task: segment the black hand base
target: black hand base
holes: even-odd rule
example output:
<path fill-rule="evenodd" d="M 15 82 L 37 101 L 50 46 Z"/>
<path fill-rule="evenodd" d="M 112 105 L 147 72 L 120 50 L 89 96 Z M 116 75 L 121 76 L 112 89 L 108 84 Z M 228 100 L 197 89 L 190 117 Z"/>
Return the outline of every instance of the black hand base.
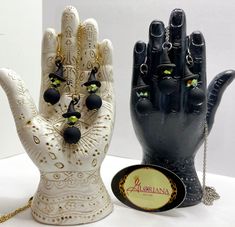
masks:
<path fill-rule="evenodd" d="M 193 206 L 201 202 L 202 196 L 202 188 L 195 169 L 194 162 L 194 158 L 183 158 L 173 159 L 171 160 L 164 157 L 151 157 L 145 154 L 144 155 L 142 163 L 143 164 L 148 164 L 157 165 L 168 169 L 175 173 L 175 174 L 179 176 L 184 183 L 186 187 L 186 197 L 184 201 L 180 206 L 181 207 Z"/>

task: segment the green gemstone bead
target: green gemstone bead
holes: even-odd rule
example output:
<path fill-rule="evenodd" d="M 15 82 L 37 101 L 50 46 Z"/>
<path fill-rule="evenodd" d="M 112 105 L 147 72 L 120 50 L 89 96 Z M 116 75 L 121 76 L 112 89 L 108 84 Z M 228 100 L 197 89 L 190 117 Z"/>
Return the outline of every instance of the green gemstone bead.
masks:
<path fill-rule="evenodd" d="M 149 95 L 148 91 L 142 91 L 137 95 L 140 97 L 148 97 Z"/>
<path fill-rule="evenodd" d="M 198 85 L 198 80 L 197 79 L 193 79 L 191 83 L 192 86 L 195 87 Z"/>
<path fill-rule="evenodd" d="M 98 88 L 96 84 L 92 84 L 88 86 L 87 89 L 88 92 L 95 92 L 99 89 Z"/>
<path fill-rule="evenodd" d="M 146 91 L 145 93 L 144 91 L 144 97 L 148 97 L 149 95 L 150 94 Z"/>
<path fill-rule="evenodd" d="M 59 79 L 55 79 L 54 82 L 51 83 L 56 86 L 61 84 L 61 81 Z"/>
<path fill-rule="evenodd" d="M 75 123 L 79 120 L 78 119 L 76 116 L 72 116 L 68 118 L 68 121 L 71 123 Z"/>
<path fill-rule="evenodd" d="M 171 75 L 173 70 L 171 69 L 169 70 L 165 70 L 162 72 L 166 75 Z"/>

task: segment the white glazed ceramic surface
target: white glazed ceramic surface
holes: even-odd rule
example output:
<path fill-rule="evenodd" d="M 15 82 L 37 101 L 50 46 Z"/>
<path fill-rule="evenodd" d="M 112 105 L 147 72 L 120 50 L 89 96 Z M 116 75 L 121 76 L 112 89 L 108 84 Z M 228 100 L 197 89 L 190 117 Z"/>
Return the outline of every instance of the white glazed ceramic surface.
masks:
<path fill-rule="evenodd" d="M 78 13 L 74 7 L 68 6 L 64 11 L 62 16 L 61 47 L 64 58 L 64 76 L 67 81 L 59 88 L 61 96 L 60 101 L 54 105 L 46 104 L 43 98 L 43 92 L 51 86 L 48 74 L 56 70 L 55 59 L 58 39 L 54 29 L 47 29 L 43 37 L 42 50 L 42 75 L 40 107 L 38 111 L 21 77 L 11 70 L 5 69 L 0 69 L 0 83 L 7 95 L 15 121 L 19 136 L 28 154 L 40 171 L 41 175 L 39 186 L 32 203 L 32 215 L 37 221 L 48 224 L 61 225 L 70 225 L 94 222 L 108 215 L 113 209 L 112 203 L 100 176 L 100 167 L 108 149 L 113 129 L 114 119 L 114 100 L 112 70 L 112 46 L 109 40 L 98 41 L 98 26 L 93 18 L 80 23 Z M 67 111 L 72 95 L 80 95 L 81 99 L 76 109 L 82 114 L 77 126 L 81 132 L 81 138 L 77 144 L 66 144 L 62 136 L 63 130 L 67 127 L 66 119 L 61 116 Z M 97 111 L 88 111 L 85 102 L 88 93 L 85 87 L 81 85 L 87 80 L 97 56 L 100 64 L 100 68 L 97 74 L 97 78 L 102 84 L 97 94 L 101 96 L 103 103 L 102 107 Z"/>

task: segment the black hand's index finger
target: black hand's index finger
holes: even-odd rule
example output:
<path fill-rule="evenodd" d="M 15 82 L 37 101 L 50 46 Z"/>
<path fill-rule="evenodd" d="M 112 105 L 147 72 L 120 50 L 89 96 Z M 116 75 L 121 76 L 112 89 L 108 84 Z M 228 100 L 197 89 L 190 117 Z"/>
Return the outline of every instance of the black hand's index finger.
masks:
<path fill-rule="evenodd" d="M 133 52 L 133 70 L 132 87 L 133 87 L 137 84 L 138 78 L 138 77 L 140 74 L 140 65 L 144 63 L 145 63 L 146 53 L 146 44 L 144 42 L 140 41 L 139 41 L 135 44 Z"/>
<path fill-rule="evenodd" d="M 184 73 L 185 56 L 186 48 L 186 17 L 184 11 L 181 9 L 174 9 L 171 14 L 169 22 L 169 40 L 172 44 L 172 49 L 170 52 L 170 56 L 172 60 L 172 62 L 176 64 L 177 65 L 176 74 L 177 77 L 181 77 Z"/>
<path fill-rule="evenodd" d="M 154 20 L 150 25 L 149 30 L 149 41 L 148 46 L 151 47 L 152 51 L 161 51 L 163 42 L 164 42 L 165 32 L 165 30 L 163 22 L 161 21 Z"/>
<path fill-rule="evenodd" d="M 165 28 L 163 22 L 155 20 L 150 24 L 149 31 L 149 40 L 147 54 L 147 64 L 149 68 L 148 73 L 148 77 L 150 81 L 153 74 L 154 75 L 156 73 L 157 65 L 159 64 L 160 60 L 160 56 L 162 52 L 162 47 L 165 37 Z"/>
<path fill-rule="evenodd" d="M 162 46 L 164 42 L 165 36 L 165 27 L 163 21 L 153 20 L 149 27 L 149 40 L 147 54 L 147 64 L 149 68 L 147 77 L 150 84 L 151 84 L 154 75 L 156 76 L 157 71 L 157 67 L 160 63 L 160 57 L 162 53 Z M 159 105 L 160 93 L 159 89 L 156 83 L 153 83 L 152 86 L 153 90 L 151 95 L 152 97 L 152 101 L 155 108 L 155 109 L 159 109 Z"/>

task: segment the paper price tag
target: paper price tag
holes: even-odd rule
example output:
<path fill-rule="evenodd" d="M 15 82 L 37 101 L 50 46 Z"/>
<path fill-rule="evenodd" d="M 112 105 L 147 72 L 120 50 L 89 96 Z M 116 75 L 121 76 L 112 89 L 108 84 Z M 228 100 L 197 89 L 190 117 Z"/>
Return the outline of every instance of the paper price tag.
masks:
<path fill-rule="evenodd" d="M 177 176 L 172 172 L 164 168 L 158 166 L 150 165 L 137 165 L 133 166 L 130 166 L 118 172 L 115 176 L 112 181 L 112 188 L 113 192 L 118 199 L 126 205 L 133 208 L 144 211 L 155 212 L 164 211 L 175 208 L 180 205 L 183 201 L 185 197 L 186 192 L 185 187 L 183 183 L 178 176 Z"/>

